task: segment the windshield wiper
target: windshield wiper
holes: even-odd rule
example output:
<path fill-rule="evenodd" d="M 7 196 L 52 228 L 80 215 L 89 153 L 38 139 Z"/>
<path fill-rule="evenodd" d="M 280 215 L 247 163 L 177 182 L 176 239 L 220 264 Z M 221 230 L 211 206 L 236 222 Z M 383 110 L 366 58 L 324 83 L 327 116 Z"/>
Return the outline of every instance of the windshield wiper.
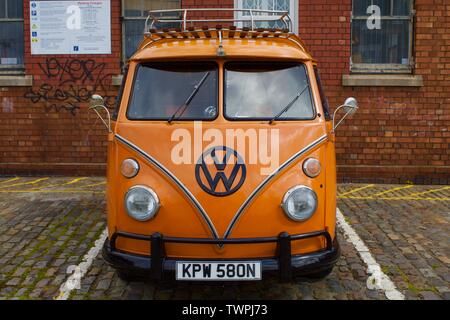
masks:
<path fill-rule="evenodd" d="M 183 104 L 178 107 L 177 109 L 168 120 L 169 125 L 176 118 L 177 114 L 181 111 L 177 118 L 178 119 L 182 116 L 189 105 L 192 101 L 195 96 L 198 92 L 200 88 L 203 84 L 210 73 L 208 70 L 199 82 L 194 86 L 194 90 L 192 92 Z"/>
<path fill-rule="evenodd" d="M 298 92 L 296 96 L 285 106 L 282 110 L 269 121 L 269 124 L 271 124 L 275 121 L 279 119 L 281 116 L 282 115 L 290 109 L 294 104 L 309 87 L 309 84 L 305 86 L 305 87 L 302 91 Z"/>

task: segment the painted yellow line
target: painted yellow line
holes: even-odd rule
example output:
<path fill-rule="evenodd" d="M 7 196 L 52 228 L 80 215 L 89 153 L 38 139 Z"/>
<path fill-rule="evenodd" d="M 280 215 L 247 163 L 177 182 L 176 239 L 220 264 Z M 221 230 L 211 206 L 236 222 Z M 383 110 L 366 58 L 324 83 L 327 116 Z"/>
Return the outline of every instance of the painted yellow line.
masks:
<path fill-rule="evenodd" d="M 34 191 L 45 190 L 51 187 L 62 187 L 66 185 L 69 185 L 77 183 L 77 182 L 88 178 L 86 177 L 82 177 L 84 178 L 78 178 L 68 182 L 61 184 L 56 184 L 38 187 L 39 188 L 32 188 L 27 190 L 32 191 Z M 77 188 L 76 190 L 84 190 L 80 188 L 82 188 L 95 186 L 104 184 L 107 182 L 99 182 L 101 183 L 97 183 L 88 185 L 80 186 L 79 189 Z"/>
<path fill-rule="evenodd" d="M 399 200 L 397 201 L 404 200 L 409 200 L 438 201 L 450 201 L 450 198 L 442 198 L 422 197 L 378 197 L 376 198 L 368 196 L 338 196 L 338 198 L 345 199 L 369 200 L 388 200 L 386 201 L 393 200 Z"/>
<path fill-rule="evenodd" d="M 337 196 L 337 198 L 346 199 L 375 199 L 369 196 Z"/>
<path fill-rule="evenodd" d="M 107 183 L 104 181 L 102 182 L 97 183 L 81 186 L 80 187 L 80 188 L 91 187 L 101 185 L 103 185 Z"/>
<path fill-rule="evenodd" d="M 445 197 L 443 198 L 424 197 L 394 197 L 392 198 L 381 198 L 379 199 L 392 200 L 416 200 L 433 201 L 450 201 L 450 198 Z"/>
<path fill-rule="evenodd" d="M 14 178 L 8 179 L 0 182 L 0 184 L 8 183 L 9 182 L 16 181 L 20 179 L 20 177 L 16 177 Z"/>
<path fill-rule="evenodd" d="M 369 185 L 351 190 L 342 194 L 339 195 L 341 196 L 345 196 L 353 193 L 356 192 L 375 186 L 374 184 L 369 184 Z"/>
<path fill-rule="evenodd" d="M 378 197 L 382 195 L 396 191 L 406 189 L 411 188 L 415 185 L 405 185 L 407 186 L 402 186 L 394 188 L 380 192 L 376 194 L 373 194 L 372 197 Z"/>
<path fill-rule="evenodd" d="M 63 186 L 65 184 L 54 184 L 52 185 L 46 185 L 34 188 L 29 189 L 29 191 L 40 190 L 44 190 L 48 188 L 55 187 Z"/>
<path fill-rule="evenodd" d="M 409 195 L 409 197 L 414 197 L 414 196 L 427 194 L 441 191 L 450 189 L 450 186 L 447 186 L 437 189 L 430 190 L 422 192 L 414 193 Z"/>
<path fill-rule="evenodd" d="M 29 182 L 19 183 L 14 184 L 5 186 L 1 186 L 0 189 L 7 188 L 15 186 L 30 185 L 30 184 L 32 185 L 42 181 L 50 179 L 47 177 L 43 178 L 42 178 L 34 180 Z"/>
<path fill-rule="evenodd" d="M 0 190 L 0 193 L 100 193 L 104 194 L 106 192 L 104 191 L 94 191 L 86 190 L 72 189 L 69 189 L 65 190 Z"/>
<path fill-rule="evenodd" d="M 61 184 L 62 183 L 57 184 L 42 186 L 37 188 L 29 189 L 32 190 L 44 190 L 51 187 L 59 187 L 73 184 L 77 183 L 77 182 L 88 178 L 86 177 L 82 177 L 84 178 L 77 178 L 65 183 Z"/>
<path fill-rule="evenodd" d="M 77 178 L 70 181 L 64 184 L 65 185 L 69 185 L 74 184 L 82 180 L 84 180 L 88 178 L 86 177 L 79 177 L 81 178 Z"/>

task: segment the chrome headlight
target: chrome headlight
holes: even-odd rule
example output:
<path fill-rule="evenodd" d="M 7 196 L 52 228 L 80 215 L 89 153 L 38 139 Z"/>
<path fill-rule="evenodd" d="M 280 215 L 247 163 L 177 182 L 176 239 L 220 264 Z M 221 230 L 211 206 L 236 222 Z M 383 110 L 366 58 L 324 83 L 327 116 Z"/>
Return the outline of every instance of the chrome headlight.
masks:
<path fill-rule="evenodd" d="M 283 199 L 282 203 L 282 207 L 288 217 L 296 221 L 304 221 L 310 218 L 317 209 L 317 195 L 313 190 L 308 187 L 304 186 L 296 186 L 288 190 Z"/>
<path fill-rule="evenodd" d="M 153 190 L 148 187 L 144 186 L 132 186 L 128 191 L 125 196 L 125 207 L 127 212 L 129 216 L 139 221 L 145 221 L 149 220 L 155 216 L 160 206 L 159 200 L 156 194 Z"/>

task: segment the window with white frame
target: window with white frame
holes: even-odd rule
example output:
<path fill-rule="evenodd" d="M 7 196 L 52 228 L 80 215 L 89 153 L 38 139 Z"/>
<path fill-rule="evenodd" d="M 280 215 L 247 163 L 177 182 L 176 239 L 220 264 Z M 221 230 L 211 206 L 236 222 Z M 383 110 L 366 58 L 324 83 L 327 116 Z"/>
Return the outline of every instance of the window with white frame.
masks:
<path fill-rule="evenodd" d="M 9 72 L 12 70 L 16 70 L 23 69 L 24 57 L 24 47 L 23 24 L 23 2 L 15 0 L 0 0 L 0 72 Z"/>
<path fill-rule="evenodd" d="M 298 1 L 294 0 L 235 0 L 235 9 L 252 9 L 263 10 L 284 11 L 288 11 L 289 15 L 292 20 L 292 27 L 294 32 L 298 34 Z M 284 24 L 278 20 L 277 22 L 255 22 L 255 27 L 274 28 L 285 28 Z M 244 22 L 243 26 L 251 27 L 251 19 L 250 12 L 238 12 L 236 15 L 238 19 L 248 20 L 250 22 Z M 270 14 L 264 13 L 254 13 L 252 14 L 262 16 Z"/>
<path fill-rule="evenodd" d="M 125 61 L 133 55 L 143 38 L 145 25 L 145 21 L 148 15 L 148 11 L 152 10 L 169 9 L 177 9 L 181 8 L 181 0 L 122 0 L 122 15 L 123 21 L 122 25 L 123 41 L 123 56 Z M 175 27 L 172 25 L 168 25 L 166 26 L 158 26 L 161 27 Z"/>
<path fill-rule="evenodd" d="M 414 13 L 412 0 L 353 0 L 353 7 L 351 25 L 352 38 L 351 45 L 351 71 L 358 73 L 408 73 L 412 71 L 413 63 L 412 49 L 413 45 L 413 23 Z"/>

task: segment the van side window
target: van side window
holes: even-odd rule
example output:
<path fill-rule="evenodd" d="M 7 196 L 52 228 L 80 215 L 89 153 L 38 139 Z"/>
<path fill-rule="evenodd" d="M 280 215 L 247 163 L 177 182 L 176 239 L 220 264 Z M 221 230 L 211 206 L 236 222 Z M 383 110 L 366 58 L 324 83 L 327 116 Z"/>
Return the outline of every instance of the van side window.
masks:
<path fill-rule="evenodd" d="M 324 112 L 325 119 L 327 120 L 331 120 L 330 112 L 329 107 L 328 100 L 326 96 L 322 85 L 321 80 L 318 69 L 316 65 L 314 65 L 314 68 L 315 76 L 317 80 L 317 84 L 319 89 L 320 97 L 321 99 Z"/>
<path fill-rule="evenodd" d="M 123 75 L 120 88 L 117 96 L 115 102 L 115 108 L 111 118 L 113 119 L 111 120 L 117 120 L 118 115 L 122 98 L 125 84 L 128 73 L 128 64 L 125 68 Z"/>

